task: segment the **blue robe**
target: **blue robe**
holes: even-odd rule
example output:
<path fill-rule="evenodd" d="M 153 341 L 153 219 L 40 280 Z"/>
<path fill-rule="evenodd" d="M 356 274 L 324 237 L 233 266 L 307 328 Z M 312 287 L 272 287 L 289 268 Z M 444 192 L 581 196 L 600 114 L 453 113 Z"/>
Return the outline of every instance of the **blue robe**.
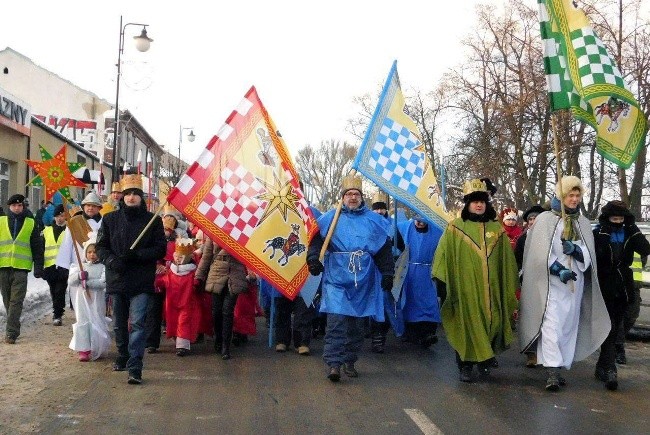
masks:
<path fill-rule="evenodd" d="M 405 322 L 418 322 L 423 321 L 440 323 L 441 319 L 436 287 L 431 278 L 432 260 L 442 233 L 438 227 L 429 224 L 426 232 L 422 233 L 418 232 L 413 221 L 409 221 L 398 226 L 406 247 L 409 251 L 409 260 L 407 272 L 404 282 L 399 303 L 402 309 Z"/>
<path fill-rule="evenodd" d="M 358 317 L 373 316 L 379 321 L 384 321 L 383 293 L 380 286 L 381 275 L 372 257 L 383 247 L 389 237 L 385 218 L 371 211 L 363 205 L 355 210 L 351 210 L 343 206 L 335 229 L 324 258 L 324 268 L 320 312 L 338 314 Z M 325 239 L 336 210 L 330 210 L 317 220 L 321 236 Z"/>

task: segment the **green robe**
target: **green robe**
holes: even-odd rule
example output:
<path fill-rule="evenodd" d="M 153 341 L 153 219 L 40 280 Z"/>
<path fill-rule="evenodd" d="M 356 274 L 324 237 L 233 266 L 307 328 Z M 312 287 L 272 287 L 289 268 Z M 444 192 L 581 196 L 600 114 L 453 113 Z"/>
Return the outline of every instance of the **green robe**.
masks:
<path fill-rule="evenodd" d="M 515 292 L 518 286 L 518 270 L 514 254 L 507 237 L 500 223 L 492 221 L 486 223 L 467 221 L 458 218 L 450 223 L 443 234 L 435 254 L 432 276 L 446 283 L 447 296 L 441 310 L 443 324 L 448 341 L 458 353 L 462 361 L 473 362 L 480 362 L 488 359 L 508 348 L 513 339 L 511 324 L 512 315 L 517 308 Z"/>

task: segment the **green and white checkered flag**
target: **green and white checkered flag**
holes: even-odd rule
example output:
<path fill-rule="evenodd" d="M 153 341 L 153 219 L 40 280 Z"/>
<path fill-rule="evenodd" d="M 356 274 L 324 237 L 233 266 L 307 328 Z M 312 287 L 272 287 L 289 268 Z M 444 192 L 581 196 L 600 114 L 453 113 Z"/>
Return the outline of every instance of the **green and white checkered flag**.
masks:
<path fill-rule="evenodd" d="M 634 162 L 638 153 L 645 143 L 646 125 L 645 117 L 632 93 L 628 90 L 619 70 L 603 43 L 594 32 L 591 24 L 584 13 L 573 0 L 538 0 L 540 11 L 540 26 L 544 50 L 544 60 L 551 110 L 570 109 L 576 118 L 588 124 L 597 131 L 597 151 L 607 159 L 626 169 Z"/>

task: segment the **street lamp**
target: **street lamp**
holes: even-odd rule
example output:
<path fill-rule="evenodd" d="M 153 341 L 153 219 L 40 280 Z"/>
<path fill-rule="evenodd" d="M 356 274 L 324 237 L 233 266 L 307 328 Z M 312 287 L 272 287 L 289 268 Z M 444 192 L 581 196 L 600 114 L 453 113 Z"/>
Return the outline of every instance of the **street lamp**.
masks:
<path fill-rule="evenodd" d="M 148 37 L 146 28 L 147 24 L 135 23 L 127 23 L 123 25 L 123 17 L 120 15 L 120 30 L 119 45 L 117 67 L 116 94 L 115 107 L 113 140 L 112 161 L 113 167 L 112 178 L 112 182 L 117 181 L 118 177 L 117 150 L 118 144 L 119 118 L 119 98 L 121 71 L 121 56 L 124 50 L 124 44 L 125 30 L 129 25 L 142 26 L 142 30 L 139 36 L 134 37 L 136 49 L 141 52 L 145 52 L 149 50 L 152 39 Z"/>
<path fill-rule="evenodd" d="M 193 131 L 193 127 L 186 128 L 181 126 L 179 126 L 179 138 L 178 151 L 178 155 L 179 165 L 181 161 L 180 149 L 181 151 L 181 146 L 183 138 L 183 131 L 188 130 L 190 130 L 190 132 L 187 136 L 187 138 L 189 142 L 193 142 L 194 141 L 196 137 Z"/>

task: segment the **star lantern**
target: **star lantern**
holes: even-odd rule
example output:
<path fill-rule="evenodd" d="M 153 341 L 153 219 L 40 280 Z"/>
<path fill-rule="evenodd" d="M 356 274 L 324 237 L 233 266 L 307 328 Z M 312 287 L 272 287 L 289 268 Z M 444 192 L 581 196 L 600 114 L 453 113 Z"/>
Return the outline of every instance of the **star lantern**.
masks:
<path fill-rule="evenodd" d="M 37 175 L 28 184 L 36 186 L 45 186 L 45 200 L 49 201 L 58 190 L 67 199 L 71 202 L 71 196 L 68 187 L 73 186 L 85 188 L 86 186 L 83 182 L 73 176 L 73 173 L 83 165 L 83 163 L 67 163 L 65 159 L 65 145 L 53 156 L 39 144 L 42 161 L 25 160 L 28 165 L 33 168 Z"/>

